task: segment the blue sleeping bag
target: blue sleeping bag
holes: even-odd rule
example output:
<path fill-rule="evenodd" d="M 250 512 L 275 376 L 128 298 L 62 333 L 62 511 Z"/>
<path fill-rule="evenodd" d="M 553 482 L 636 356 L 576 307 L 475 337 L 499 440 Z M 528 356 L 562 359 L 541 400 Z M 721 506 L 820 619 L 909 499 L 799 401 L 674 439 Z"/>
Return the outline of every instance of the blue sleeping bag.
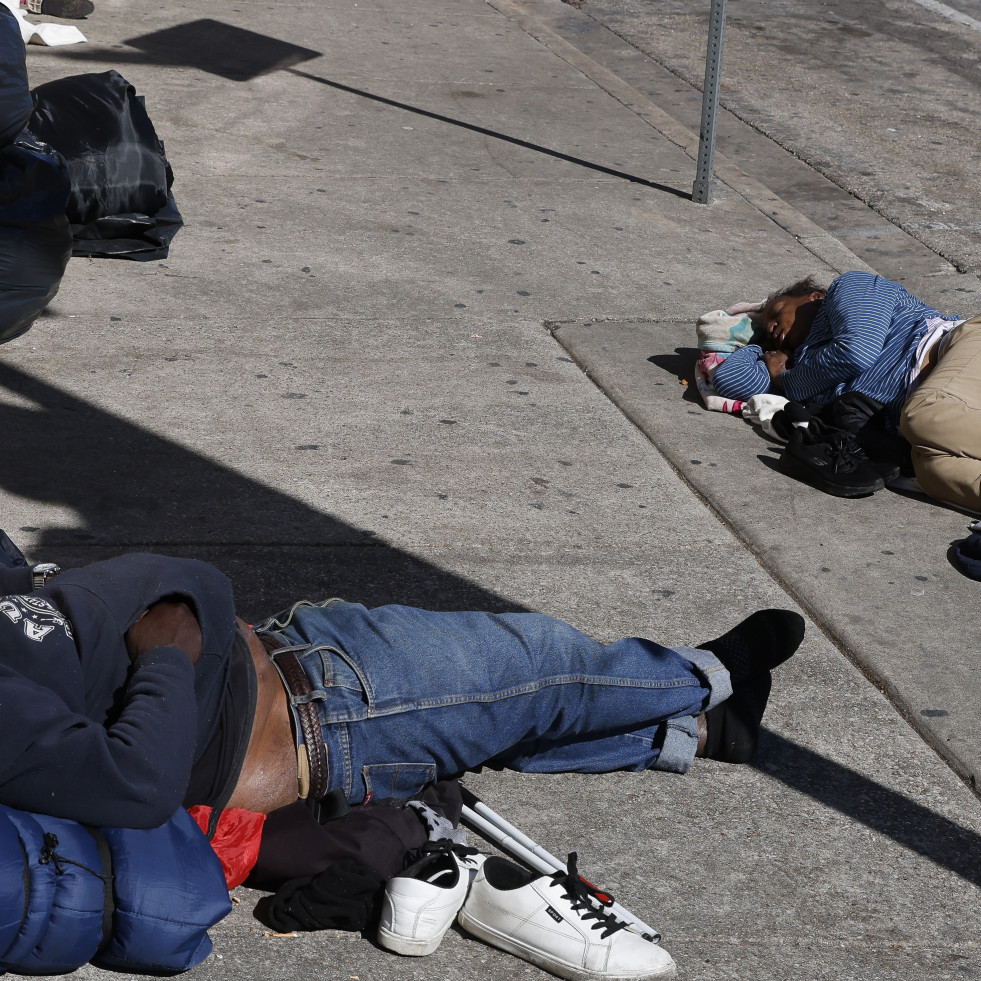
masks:
<path fill-rule="evenodd" d="M 90 962 L 100 967 L 136 973 L 175 974 L 199 964 L 213 949 L 206 931 L 231 910 L 221 864 L 194 820 L 183 809 L 161 827 L 145 830 L 106 828 L 95 831 L 73 821 L 28 813 L 0 805 L 0 970 L 29 975 L 64 974 Z"/>
<path fill-rule="evenodd" d="M 11 144 L 26 126 L 33 109 L 33 102 L 27 82 L 26 53 L 17 19 L 11 11 L 0 5 L 0 147 Z"/>
<path fill-rule="evenodd" d="M 34 106 L 28 84 L 24 46 L 15 16 L 0 3 L 0 344 L 24 333 L 56 295 L 72 251 L 72 233 L 65 211 L 71 188 L 66 163 L 60 155 L 24 131 Z"/>

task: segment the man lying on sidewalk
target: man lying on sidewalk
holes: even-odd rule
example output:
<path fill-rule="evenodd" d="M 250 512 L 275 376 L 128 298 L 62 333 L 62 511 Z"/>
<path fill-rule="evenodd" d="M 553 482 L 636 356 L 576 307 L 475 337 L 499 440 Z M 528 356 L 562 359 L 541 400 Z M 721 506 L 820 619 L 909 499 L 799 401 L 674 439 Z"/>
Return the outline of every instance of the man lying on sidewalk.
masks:
<path fill-rule="evenodd" d="M 749 345 L 729 355 L 716 370 L 712 383 L 720 396 L 745 400 L 771 390 L 797 402 L 829 403 L 848 392 L 864 398 L 867 405 L 884 408 L 885 424 L 900 431 L 911 445 L 913 469 L 922 488 L 930 496 L 976 511 L 981 510 L 981 317 L 966 321 L 939 313 L 897 284 L 866 272 L 852 271 L 837 278 L 825 292 L 811 277 L 770 295 L 758 317 L 773 349 L 764 353 L 760 345 Z"/>
<path fill-rule="evenodd" d="M 0 603 L 0 802 L 97 826 L 153 827 L 180 807 L 201 804 L 271 813 L 262 842 L 273 856 L 262 875 L 269 880 L 320 871 L 295 822 L 298 798 L 311 802 L 337 791 L 350 804 L 413 796 L 435 781 L 456 777 L 485 763 L 528 772 L 597 772 L 656 769 L 685 772 L 697 754 L 738 764 L 752 758 L 775 667 L 792 655 L 803 638 L 803 620 L 792 611 L 763 610 L 701 648 L 670 648 L 636 637 L 603 646 L 561 621 L 535 614 L 435 613 L 394 605 L 372 610 L 347 602 L 301 603 L 253 628 L 235 618 L 231 585 L 220 572 L 200 561 L 130 554 L 49 578 L 51 570 L 34 573 L 37 590 L 29 590 L 30 570 L 4 570 Z M 404 854 L 381 848 L 357 856 L 387 877 L 399 871 Z M 311 836 L 325 830 L 303 807 Z"/>

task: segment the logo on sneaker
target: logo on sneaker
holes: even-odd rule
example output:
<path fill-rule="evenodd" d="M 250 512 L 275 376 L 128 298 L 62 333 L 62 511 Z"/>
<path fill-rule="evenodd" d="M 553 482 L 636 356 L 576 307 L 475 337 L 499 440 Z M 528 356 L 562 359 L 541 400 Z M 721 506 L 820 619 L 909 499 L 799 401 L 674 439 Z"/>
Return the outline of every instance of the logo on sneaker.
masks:
<path fill-rule="evenodd" d="M 546 909 L 547 914 L 557 923 L 563 922 L 563 918 L 552 906 L 547 906 Z"/>

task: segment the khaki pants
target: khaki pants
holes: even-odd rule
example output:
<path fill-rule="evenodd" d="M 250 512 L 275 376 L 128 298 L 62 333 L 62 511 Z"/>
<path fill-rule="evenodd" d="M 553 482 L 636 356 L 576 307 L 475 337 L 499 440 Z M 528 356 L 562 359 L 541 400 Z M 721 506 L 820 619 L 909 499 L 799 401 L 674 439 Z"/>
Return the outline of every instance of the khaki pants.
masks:
<path fill-rule="evenodd" d="M 902 408 L 900 427 L 903 435 L 912 446 L 912 461 L 917 478 L 926 493 L 933 497 L 981 512 L 981 315 L 954 328 L 939 362 Z"/>

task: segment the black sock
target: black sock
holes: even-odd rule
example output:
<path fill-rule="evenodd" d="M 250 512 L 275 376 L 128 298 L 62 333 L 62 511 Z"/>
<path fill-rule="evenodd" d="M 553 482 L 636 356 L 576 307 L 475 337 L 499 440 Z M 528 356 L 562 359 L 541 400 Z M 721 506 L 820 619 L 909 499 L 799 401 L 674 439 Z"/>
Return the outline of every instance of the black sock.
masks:
<path fill-rule="evenodd" d="M 768 609 L 755 612 L 719 638 L 700 645 L 702 649 L 711 651 L 728 670 L 734 686 L 739 682 L 770 671 L 793 655 L 802 641 L 805 629 L 803 618 L 795 612 L 776 609 Z"/>
<path fill-rule="evenodd" d="M 704 757 L 734 764 L 748 763 L 754 757 L 758 741 L 760 727 L 770 691 L 771 681 L 769 673 L 762 673 L 734 685 L 733 695 L 725 701 L 705 713 L 706 729 Z"/>

